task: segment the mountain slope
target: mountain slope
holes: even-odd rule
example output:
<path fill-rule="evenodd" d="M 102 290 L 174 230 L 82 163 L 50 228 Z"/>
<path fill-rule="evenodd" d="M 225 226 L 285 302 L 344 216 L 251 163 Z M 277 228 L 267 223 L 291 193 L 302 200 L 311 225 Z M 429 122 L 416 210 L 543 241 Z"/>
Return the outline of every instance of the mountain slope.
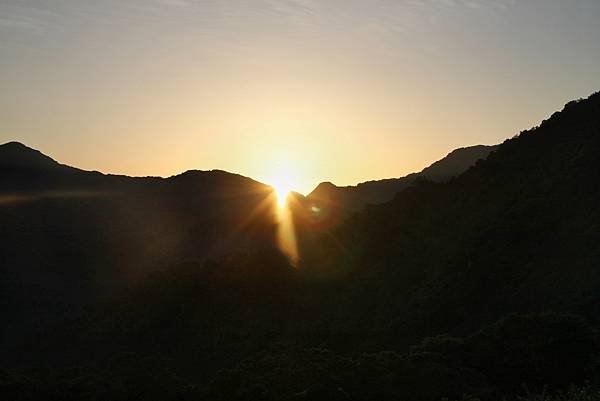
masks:
<path fill-rule="evenodd" d="M 19 142 L 10 142 L 0 145 L 0 168 L 5 169 L 11 168 L 15 169 L 19 168 L 33 170 L 54 170 L 66 167 L 60 164 L 51 158 L 36 150 L 30 148 Z"/>
<path fill-rule="evenodd" d="M 436 182 L 444 182 L 462 173 L 472 166 L 480 159 L 484 159 L 498 147 L 496 146 L 475 145 L 474 146 L 456 149 L 440 160 L 418 173 L 413 173 L 401 178 L 379 180 L 361 183 L 355 186 L 338 187 L 329 182 L 320 183 L 306 198 L 322 208 L 328 208 L 336 207 L 343 210 L 342 214 L 362 209 L 366 204 L 376 204 L 389 201 L 399 192 L 411 186 L 419 179 L 426 179 Z"/>
<path fill-rule="evenodd" d="M 0 273 L 2 277 L 0 288 L 6 300 L 2 307 L 8 328 L 2 332 L 2 342 L 20 339 L 24 333 L 42 329 L 55 321 L 57 317 L 78 316 L 84 307 L 99 297 L 108 295 L 120 287 L 139 280 L 151 272 L 189 260 L 202 260 L 228 252 L 275 248 L 274 196 L 271 188 L 246 177 L 221 171 L 191 171 L 165 179 L 152 177 L 140 178 L 107 175 L 85 171 L 61 165 L 39 152 L 15 143 L 0 145 Z"/>
<path fill-rule="evenodd" d="M 600 177 L 600 94 L 596 93 L 587 99 L 570 103 L 539 126 L 508 140 L 486 159 L 453 180 L 442 184 L 422 183 L 400 193 L 393 201 L 369 208 L 338 229 L 325 247 L 315 242 L 312 252 L 319 255 L 313 263 L 353 277 L 349 284 L 354 292 L 374 295 L 343 307 L 362 316 L 364 333 L 356 332 L 356 337 L 375 335 L 394 339 L 398 344 L 416 337 L 444 332 L 465 333 L 510 313 L 552 310 L 570 311 L 584 314 L 593 321 L 600 321 L 600 275 L 597 268 L 600 255 L 600 188 L 594 184 Z M 378 319 L 389 319 L 393 316 L 398 320 L 376 335 L 372 330 Z"/>
<path fill-rule="evenodd" d="M 257 252 L 203 264 L 191 263 L 160 273 L 105 305 L 100 305 L 83 320 L 71 325 L 43 349 L 52 355 L 43 357 L 27 346 L 18 355 L 36 366 L 45 361 L 53 372 L 58 366 L 94 366 L 81 375 L 65 369 L 66 382 L 49 379 L 61 389 L 76 381 L 91 393 L 118 377 L 127 378 L 107 390 L 113 399 L 143 393 L 147 399 L 218 399 L 413 400 L 469 399 L 468 394 L 483 400 L 513 399 L 524 390 L 544 392 L 565 389 L 571 384 L 598 383 L 598 330 L 600 326 L 600 188 L 595 184 L 600 172 L 600 93 L 572 103 L 539 126 L 503 143 L 485 160 L 447 183 L 420 182 L 399 193 L 391 202 L 367 207 L 334 229 L 313 238 L 303 249 L 299 269 L 292 269 L 280 255 Z M 108 356 L 118 352 L 117 364 Z M 65 337 L 71 347 L 64 352 Z"/>
<path fill-rule="evenodd" d="M 299 269 L 292 268 L 280 254 L 264 251 L 239 254 L 204 263 L 188 261 L 160 272 L 95 305 L 79 320 L 68 322 L 57 331 L 22 346 L 2 361 L 26 368 L 36 368 L 29 382 L 16 375 L 5 382 L 37 391 L 42 396 L 69 394 L 76 399 L 107 398 L 254 400 L 368 400 L 515 399 L 525 391 L 547 393 L 583 384 L 598 385 L 600 309 L 600 187 L 594 185 L 600 177 L 600 92 L 584 100 L 572 102 L 541 125 L 501 144 L 488 158 L 445 184 L 422 181 L 402 191 L 388 203 L 369 206 L 328 232 L 310 238 L 302 250 Z"/>

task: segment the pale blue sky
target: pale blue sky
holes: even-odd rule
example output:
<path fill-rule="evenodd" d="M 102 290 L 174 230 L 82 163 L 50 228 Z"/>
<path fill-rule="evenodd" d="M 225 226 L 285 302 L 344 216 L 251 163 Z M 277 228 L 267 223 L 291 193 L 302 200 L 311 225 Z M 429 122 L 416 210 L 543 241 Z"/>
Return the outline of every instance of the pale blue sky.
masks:
<path fill-rule="evenodd" d="M 203 1 L 185 0 L 55 0 L 33 1 L 0 0 L 0 142 L 19 140 L 71 165 L 108 172 L 141 175 L 169 175 L 191 168 L 229 170 L 269 182 L 284 170 L 298 190 L 306 192 L 319 181 L 330 180 L 339 184 L 353 184 L 363 180 L 398 176 L 420 169 L 458 146 L 496 143 L 538 123 L 569 100 L 585 96 L 600 89 L 600 0 L 513 0 L 322 0 Z"/>

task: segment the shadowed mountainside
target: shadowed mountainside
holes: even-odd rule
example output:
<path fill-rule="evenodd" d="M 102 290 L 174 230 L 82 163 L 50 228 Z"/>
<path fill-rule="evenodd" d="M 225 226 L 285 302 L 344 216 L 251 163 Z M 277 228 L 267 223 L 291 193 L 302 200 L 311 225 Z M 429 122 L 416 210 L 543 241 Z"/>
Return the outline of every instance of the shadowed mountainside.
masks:
<path fill-rule="evenodd" d="M 226 252 L 268 249 L 276 247 L 275 234 L 274 197 L 272 188 L 245 177 L 221 171 L 191 171 L 165 179 L 153 177 L 135 178 L 84 171 L 62 165 L 36 151 L 18 143 L 0 144 L 0 220 L 2 224 L 0 255 L 1 290 L 7 302 L 2 307 L 7 323 L 2 333 L 2 340 L 20 338 L 22 333 L 45 327 L 59 316 L 78 316 L 82 307 L 132 280 L 137 280 L 155 270 L 162 269 L 187 260 L 200 260 Z"/>
<path fill-rule="evenodd" d="M 425 179 L 435 182 L 444 182 L 462 173 L 472 166 L 480 159 L 484 159 L 498 147 L 496 146 L 475 145 L 454 150 L 442 159 L 425 168 L 421 172 L 409 174 L 405 177 L 363 182 L 355 186 L 338 187 L 328 181 L 320 184 L 307 196 L 307 200 L 317 205 L 321 208 L 338 208 L 342 210 L 342 214 L 358 211 L 368 204 L 377 204 L 386 202 L 394 198 L 397 193 L 414 184 L 418 179 Z"/>
<path fill-rule="evenodd" d="M 0 168 L 5 172 L 10 169 L 16 170 L 21 169 L 34 170 L 34 169 L 59 170 L 76 170 L 60 164 L 51 158 L 34 149 L 29 148 L 21 143 L 17 142 L 9 142 L 4 144 L 0 145 Z"/>
<path fill-rule="evenodd" d="M 419 181 L 397 194 L 392 201 L 369 206 L 327 232 L 304 239 L 299 267 L 295 270 L 280 254 L 268 250 L 233 254 L 202 263 L 190 261 L 172 266 L 135 283 L 88 309 L 82 318 L 70 320 L 30 342 L 2 354 L 2 387 L 13 399 L 24 394 L 30 399 L 263 400 L 415 400 L 419 401 L 520 399 L 520 395 L 550 394 L 578 385 L 585 390 L 570 390 L 573 399 L 596 400 L 600 383 L 600 273 L 600 187 L 594 185 L 600 176 L 600 92 L 587 99 L 571 102 L 538 126 L 502 143 L 494 152 L 461 175 L 446 182 Z"/>
<path fill-rule="evenodd" d="M 5 276 L 4 287 L 11 303 L 7 314 L 28 326 L 40 328 L 68 310 L 70 315 L 77 316 L 83 306 L 102 294 L 109 294 L 125 280 L 135 280 L 157 269 L 163 269 L 185 261 L 202 260 L 229 252 L 276 248 L 274 198 L 271 188 L 245 177 L 221 171 L 190 171 L 166 179 L 155 177 L 129 177 L 82 170 L 61 164 L 40 152 L 17 142 L 0 145 L 0 215 L 6 234 L 0 246 L 0 258 Z M 451 152 L 462 156 L 448 157 L 427 168 L 424 173 L 438 165 L 436 177 L 453 174 L 488 147 L 472 147 Z M 413 181 L 417 173 L 403 179 L 375 182 L 377 197 L 368 198 L 380 200 Z M 295 208 L 295 217 L 310 215 L 310 203 L 305 200 L 301 209 Z M 302 227 L 298 224 L 299 236 L 313 235 L 314 226 Z M 8 338 L 13 330 L 19 338 L 19 324 L 15 322 L 15 329 L 5 332 Z M 357 187 L 370 187 L 370 182 Z"/>

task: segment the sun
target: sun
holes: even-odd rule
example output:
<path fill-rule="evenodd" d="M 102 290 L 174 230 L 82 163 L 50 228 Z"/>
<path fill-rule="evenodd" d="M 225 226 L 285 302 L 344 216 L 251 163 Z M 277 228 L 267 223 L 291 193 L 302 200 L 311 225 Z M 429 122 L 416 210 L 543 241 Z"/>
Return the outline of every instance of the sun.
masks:
<path fill-rule="evenodd" d="M 299 256 L 292 211 L 288 204 L 292 190 L 297 189 L 298 178 L 297 173 L 289 159 L 283 159 L 285 162 L 278 163 L 270 170 L 269 179 L 264 181 L 269 183 L 275 197 L 274 205 L 277 224 L 277 235 L 278 246 L 280 250 L 289 260 L 292 266 L 297 266 L 299 262 Z"/>
<path fill-rule="evenodd" d="M 283 151 L 274 152 L 268 160 L 264 161 L 266 166 L 269 161 L 267 171 L 264 175 L 263 182 L 268 183 L 273 190 L 274 200 L 279 209 L 285 209 L 289 201 L 290 192 L 297 191 L 301 176 L 298 168 L 299 164 L 288 152 Z"/>
<path fill-rule="evenodd" d="M 277 205 L 281 208 L 285 207 L 286 205 L 287 199 L 291 191 L 291 188 L 289 184 L 285 183 L 278 183 L 273 185 L 275 192 L 277 200 Z"/>
<path fill-rule="evenodd" d="M 280 169 L 270 183 L 275 192 L 277 204 L 280 208 L 284 208 L 286 205 L 288 197 L 293 188 L 293 183 L 291 177 L 291 175 L 284 170 Z"/>

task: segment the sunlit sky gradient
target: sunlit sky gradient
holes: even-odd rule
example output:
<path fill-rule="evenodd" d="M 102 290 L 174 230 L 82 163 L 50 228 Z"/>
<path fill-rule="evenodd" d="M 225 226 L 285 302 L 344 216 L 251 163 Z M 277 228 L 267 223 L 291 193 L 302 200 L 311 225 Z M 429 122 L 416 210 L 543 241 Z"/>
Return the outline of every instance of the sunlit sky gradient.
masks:
<path fill-rule="evenodd" d="M 493 144 L 536 124 L 570 100 L 600 90 L 600 0 L 511 0 L 330 0 L 238 1 L 201 0 L 0 0 L 0 142 L 19 140 L 63 162 L 83 168 L 134 175 L 172 175 L 188 169 L 225 169 L 270 183 L 282 171 L 287 171 L 297 190 L 307 193 L 320 181 L 351 184 L 370 179 L 396 177 L 420 169 L 457 147 L 481 143 Z"/>

